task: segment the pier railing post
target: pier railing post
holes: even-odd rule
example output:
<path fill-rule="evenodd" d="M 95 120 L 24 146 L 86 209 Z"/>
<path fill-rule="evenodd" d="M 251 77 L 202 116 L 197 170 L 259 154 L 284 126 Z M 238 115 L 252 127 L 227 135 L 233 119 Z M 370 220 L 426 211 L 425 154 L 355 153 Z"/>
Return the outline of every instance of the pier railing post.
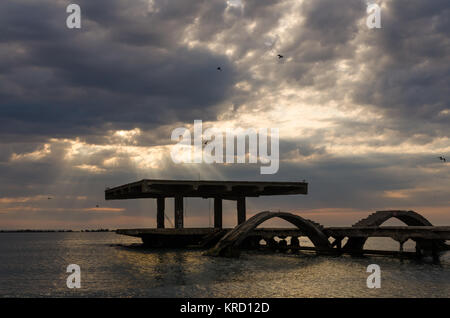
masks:
<path fill-rule="evenodd" d="M 222 199 L 218 198 L 214 198 L 214 228 L 222 228 Z"/>
<path fill-rule="evenodd" d="M 237 200 L 237 218 L 238 224 L 240 224 L 246 221 L 246 198 L 244 197 L 239 197 Z"/>
<path fill-rule="evenodd" d="M 175 228 L 180 229 L 184 227 L 183 202 L 183 197 L 181 196 L 175 196 L 174 201 L 174 205 L 175 205 L 174 209 L 175 219 Z"/>
<path fill-rule="evenodd" d="M 165 198 L 161 197 L 163 198 L 157 198 L 157 228 L 165 228 L 165 215 L 164 217 L 165 209 Z"/>

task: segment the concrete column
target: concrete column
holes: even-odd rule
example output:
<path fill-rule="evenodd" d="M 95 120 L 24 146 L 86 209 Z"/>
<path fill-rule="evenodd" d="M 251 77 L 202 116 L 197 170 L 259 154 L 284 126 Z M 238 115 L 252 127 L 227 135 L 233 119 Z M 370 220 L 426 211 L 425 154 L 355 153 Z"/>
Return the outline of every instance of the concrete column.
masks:
<path fill-rule="evenodd" d="M 337 247 L 338 251 L 341 251 L 342 249 L 342 242 L 343 238 L 341 236 L 340 238 L 336 238 L 338 239 L 337 243 Z"/>
<path fill-rule="evenodd" d="M 222 228 L 222 199 L 218 198 L 214 198 L 214 228 Z"/>
<path fill-rule="evenodd" d="M 431 244 L 432 244 L 432 256 L 434 264 L 440 264 L 440 262 L 438 246 L 437 242 L 434 239 Z"/>
<path fill-rule="evenodd" d="M 183 197 L 181 196 L 176 196 L 174 200 L 174 205 L 175 205 L 174 209 L 175 217 L 175 228 L 180 229 L 184 227 L 184 217 L 183 201 Z"/>
<path fill-rule="evenodd" d="M 293 236 L 292 238 L 291 236 L 291 244 L 290 242 L 291 247 L 295 248 L 299 248 L 300 246 L 300 242 L 297 236 Z"/>
<path fill-rule="evenodd" d="M 403 260 L 404 256 L 404 248 L 403 246 L 405 242 L 405 240 L 399 240 L 400 248 L 399 247 L 400 255 L 400 259 Z"/>
<path fill-rule="evenodd" d="M 246 221 L 246 199 L 245 197 L 241 197 L 237 199 L 237 218 L 238 224 L 240 224 Z"/>
<path fill-rule="evenodd" d="M 157 198 L 157 228 L 165 228 L 165 217 L 164 213 L 165 207 L 165 198 Z"/>

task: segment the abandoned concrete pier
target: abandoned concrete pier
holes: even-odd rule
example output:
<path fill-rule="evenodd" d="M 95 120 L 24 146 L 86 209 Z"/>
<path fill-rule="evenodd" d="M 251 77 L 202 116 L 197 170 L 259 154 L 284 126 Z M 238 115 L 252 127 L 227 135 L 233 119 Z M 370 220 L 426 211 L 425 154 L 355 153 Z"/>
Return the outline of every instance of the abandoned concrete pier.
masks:
<path fill-rule="evenodd" d="M 425 255 L 431 255 L 435 261 L 439 261 L 439 253 L 450 248 L 445 241 L 450 239 L 450 226 L 434 226 L 421 215 L 413 211 L 377 211 L 350 227 L 324 227 L 317 223 L 294 214 L 283 212 L 261 212 L 246 220 L 246 197 L 257 197 L 261 196 L 307 194 L 308 184 L 303 182 L 197 181 L 154 180 L 143 180 L 106 190 L 105 200 L 116 200 L 146 198 L 156 199 L 157 209 L 157 229 L 118 229 L 117 233 L 141 238 L 144 244 L 150 247 L 193 247 L 209 249 L 204 254 L 214 256 L 238 256 L 243 249 L 267 249 L 284 252 L 313 251 L 319 254 L 334 255 L 350 254 L 354 255 L 373 254 L 421 257 Z M 184 228 L 184 210 L 183 203 L 185 197 L 214 198 L 214 228 Z M 399 251 L 364 250 L 364 245 L 369 237 L 389 237 L 399 242 Z M 222 200 L 236 200 L 237 226 L 232 229 L 222 229 Z M 174 228 L 165 228 L 165 198 L 174 198 Z M 291 223 L 296 228 L 258 228 L 259 225 L 272 218 L 281 218 Z M 392 218 L 397 218 L 407 226 L 385 227 L 380 225 Z M 410 239 L 416 243 L 415 253 L 403 251 L 403 244 Z M 300 246 L 300 238 L 307 236 L 314 246 Z"/>

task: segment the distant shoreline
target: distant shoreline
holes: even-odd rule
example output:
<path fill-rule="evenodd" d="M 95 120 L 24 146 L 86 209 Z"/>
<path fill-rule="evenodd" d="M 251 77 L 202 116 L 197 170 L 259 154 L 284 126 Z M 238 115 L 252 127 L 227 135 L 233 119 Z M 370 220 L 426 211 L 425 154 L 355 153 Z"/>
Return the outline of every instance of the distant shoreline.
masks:
<path fill-rule="evenodd" d="M 90 229 L 82 230 L 40 230 L 24 229 L 22 230 L 0 230 L 0 233 L 63 233 L 82 232 L 115 232 L 115 230 L 105 229 L 100 229 L 88 230 Z"/>

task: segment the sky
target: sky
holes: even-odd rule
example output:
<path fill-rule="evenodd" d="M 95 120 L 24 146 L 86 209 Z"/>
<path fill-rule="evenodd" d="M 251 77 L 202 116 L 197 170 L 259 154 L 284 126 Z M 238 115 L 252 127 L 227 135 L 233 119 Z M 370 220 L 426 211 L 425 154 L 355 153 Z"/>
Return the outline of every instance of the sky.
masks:
<path fill-rule="evenodd" d="M 66 25 L 68 0 L 2 0 L 0 6 L 0 229 L 62 229 L 152 227 L 156 225 L 156 202 L 149 200 L 104 201 L 104 189 L 143 179 L 294 181 L 309 182 L 309 195 L 247 199 L 247 217 L 265 210 L 292 212 L 326 225 L 351 225 L 374 211 L 388 209 L 415 210 L 437 225 L 450 225 L 450 163 L 439 160 L 438 156 L 450 156 L 450 2 L 446 0 L 266 0 L 182 0 L 75 0 L 81 9 L 81 29 L 69 29 Z M 259 164 L 175 164 L 169 155 L 175 144 L 170 133 L 177 127 L 192 128 L 194 120 L 202 120 L 205 128 L 279 128 L 279 171 L 275 174 L 261 175 Z M 185 227 L 210 226 L 212 205 L 210 200 L 186 199 Z M 372 2 L 381 7 L 381 28 L 368 28 L 366 8 Z M 235 202 L 224 202 L 224 226 L 236 225 Z M 173 220 L 173 200 L 167 199 L 166 214 Z"/>

